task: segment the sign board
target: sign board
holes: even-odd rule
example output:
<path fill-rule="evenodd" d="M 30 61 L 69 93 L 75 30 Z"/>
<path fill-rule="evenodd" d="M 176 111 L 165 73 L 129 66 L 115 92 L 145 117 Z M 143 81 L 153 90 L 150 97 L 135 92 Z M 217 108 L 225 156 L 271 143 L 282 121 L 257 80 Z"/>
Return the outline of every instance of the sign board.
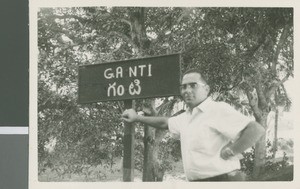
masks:
<path fill-rule="evenodd" d="M 79 69 L 79 80 L 78 84 L 79 90 L 79 103 L 87 103 L 103 101 L 123 100 L 127 99 L 146 98 L 180 95 L 179 87 L 180 83 L 180 54 L 171 54 L 173 55 L 168 55 L 153 57 L 127 60 L 114 62 L 80 66 Z"/>

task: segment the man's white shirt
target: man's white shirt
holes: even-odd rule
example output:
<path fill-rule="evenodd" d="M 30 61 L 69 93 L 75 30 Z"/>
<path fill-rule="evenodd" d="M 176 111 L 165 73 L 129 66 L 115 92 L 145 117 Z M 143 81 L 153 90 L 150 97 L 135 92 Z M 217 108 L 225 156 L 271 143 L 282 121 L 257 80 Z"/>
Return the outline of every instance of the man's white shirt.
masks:
<path fill-rule="evenodd" d="M 181 142 L 181 148 L 183 164 L 185 173 L 188 180 L 194 180 L 207 178 L 230 172 L 235 170 L 240 169 L 240 163 L 238 158 L 233 157 L 228 160 L 225 160 L 220 157 L 220 151 L 224 146 L 238 137 L 240 133 L 247 125 L 251 120 L 250 118 L 237 111 L 227 103 L 221 102 L 216 102 L 209 98 L 208 98 L 200 104 L 200 105 L 177 116 L 169 118 L 168 123 L 169 131 L 179 137 Z"/>

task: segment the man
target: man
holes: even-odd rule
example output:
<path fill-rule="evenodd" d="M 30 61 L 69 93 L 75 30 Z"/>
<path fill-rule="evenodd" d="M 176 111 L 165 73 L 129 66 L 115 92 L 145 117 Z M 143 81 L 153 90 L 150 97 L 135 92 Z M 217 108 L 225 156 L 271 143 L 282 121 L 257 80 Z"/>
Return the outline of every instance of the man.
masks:
<path fill-rule="evenodd" d="M 123 120 L 127 122 L 134 122 L 138 121 L 159 129 L 169 129 L 170 132 L 180 137 L 183 164 L 186 177 L 189 181 L 229 181 L 233 171 L 240 169 L 240 165 L 239 158 L 236 156 L 255 144 L 255 143 L 264 133 L 264 129 L 261 125 L 245 116 L 237 111 L 229 105 L 223 102 L 215 102 L 209 97 L 210 89 L 206 79 L 198 69 L 191 69 L 184 73 L 180 88 L 183 99 L 187 106 L 187 111 L 177 116 L 169 118 L 163 117 L 146 117 L 138 115 L 133 109 L 125 110 L 122 116 Z"/>

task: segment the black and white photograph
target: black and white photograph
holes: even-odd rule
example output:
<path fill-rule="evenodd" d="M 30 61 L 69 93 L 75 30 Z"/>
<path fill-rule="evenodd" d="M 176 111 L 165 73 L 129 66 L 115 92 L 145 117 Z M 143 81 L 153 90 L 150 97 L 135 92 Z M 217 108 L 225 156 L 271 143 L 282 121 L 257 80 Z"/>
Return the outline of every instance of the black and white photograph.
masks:
<path fill-rule="evenodd" d="M 65 188 L 76 184 L 93 183 L 92 187 L 102 183 L 135 183 L 161 182 L 171 189 L 177 184 L 187 184 L 193 182 L 204 184 L 217 183 L 275 183 L 295 184 L 294 163 L 295 151 L 294 147 L 295 131 L 296 92 L 294 61 L 295 25 L 295 6 L 219 6 L 183 5 L 153 6 L 113 5 L 79 6 L 75 4 L 71 6 L 36 6 L 31 11 L 31 37 L 36 36 L 31 42 L 31 102 L 30 145 L 30 184 L 42 186 L 55 183 L 63 183 Z"/>

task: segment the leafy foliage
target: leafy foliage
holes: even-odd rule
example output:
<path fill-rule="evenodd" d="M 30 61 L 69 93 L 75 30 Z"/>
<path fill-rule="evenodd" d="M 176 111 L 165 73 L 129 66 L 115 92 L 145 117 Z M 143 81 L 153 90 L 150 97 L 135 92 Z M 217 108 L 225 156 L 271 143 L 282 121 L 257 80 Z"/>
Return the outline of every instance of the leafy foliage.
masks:
<path fill-rule="evenodd" d="M 77 68 L 81 65 L 100 63 L 137 57 L 167 54 L 181 52 L 183 58 L 182 67 L 183 71 L 191 67 L 198 67 L 207 73 L 212 91 L 218 95 L 218 99 L 230 102 L 247 115 L 254 115 L 257 121 L 264 125 L 263 120 L 271 109 L 279 103 L 275 98 L 275 90 L 287 107 L 291 105 L 283 84 L 288 78 L 293 76 L 293 13 L 291 8 L 225 8 L 149 7 L 145 8 L 133 7 L 73 7 L 69 8 L 41 8 L 38 14 L 38 47 L 39 51 L 38 64 L 38 151 L 40 172 L 44 171 L 49 168 L 61 172 L 83 172 L 87 167 L 101 165 L 111 167 L 115 162 L 116 158 L 122 157 L 122 148 L 123 125 L 119 118 L 123 108 L 122 102 L 110 102 L 80 105 L 77 103 L 78 77 Z M 178 143 L 166 136 L 160 144 L 159 156 L 163 161 L 162 165 L 168 170 L 172 158 L 178 159 Z M 142 168 L 143 133 L 142 129 L 137 129 L 136 161 L 138 169 Z M 138 35 L 143 28 L 147 34 Z M 250 160 L 251 164 L 254 157 L 248 154 Z M 144 23 L 139 26 L 136 22 Z"/>
<path fill-rule="evenodd" d="M 267 149 L 268 151 L 266 159 L 267 159 L 265 166 L 265 170 L 263 174 L 261 176 L 260 180 L 263 180 L 267 178 L 268 180 L 272 180 L 273 176 L 275 179 L 276 174 L 281 172 L 285 170 L 290 166 L 290 162 L 289 157 L 288 158 L 285 151 L 283 151 L 283 157 L 279 160 L 275 160 L 273 156 L 274 150 L 272 147 L 272 145 L 268 140 L 267 145 Z M 254 164 L 254 148 L 250 149 L 252 150 L 243 153 L 243 157 L 244 157 L 241 161 L 241 163 L 242 171 L 245 172 L 248 177 L 249 180 L 253 179 L 252 176 Z M 292 178 L 287 178 L 288 180 L 292 180 Z M 289 145 L 293 146 L 293 145 L 289 143 Z"/>

